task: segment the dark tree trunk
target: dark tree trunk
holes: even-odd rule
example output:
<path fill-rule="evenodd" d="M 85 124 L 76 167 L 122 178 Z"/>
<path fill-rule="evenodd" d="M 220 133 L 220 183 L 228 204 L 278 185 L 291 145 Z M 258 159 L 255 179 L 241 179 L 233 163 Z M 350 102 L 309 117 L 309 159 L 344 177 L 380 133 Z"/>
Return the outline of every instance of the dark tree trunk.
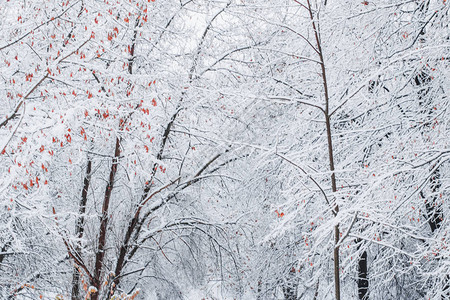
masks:
<path fill-rule="evenodd" d="M 369 283 L 367 278 L 368 272 L 367 256 L 367 252 L 365 250 L 361 255 L 358 262 L 358 295 L 359 299 L 364 300 L 368 299 L 368 289 Z"/>
<path fill-rule="evenodd" d="M 337 192 L 337 189 L 334 160 L 334 152 L 332 140 L 331 121 L 330 101 L 324 56 L 321 41 L 319 36 L 318 25 L 316 27 L 316 20 L 313 14 L 313 11 L 309 0 L 307 0 L 308 10 L 316 42 L 317 49 L 313 47 L 317 53 L 319 57 L 321 68 L 321 72 L 324 95 L 325 103 L 325 108 L 322 110 L 324 113 L 326 128 L 329 163 L 329 168 L 331 172 L 331 186 L 333 194 Z M 334 225 L 334 232 L 335 246 L 333 251 L 334 265 L 335 298 L 337 300 L 341 300 L 340 275 L 340 261 L 339 248 L 340 233 L 339 224 Z M 331 205 L 332 212 L 336 216 L 339 211 L 339 207 L 335 200 Z"/>
<path fill-rule="evenodd" d="M 102 213 L 100 223 L 100 228 L 97 249 L 95 259 L 95 265 L 93 282 L 91 283 L 98 291 L 91 294 L 91 300 L 98 300 L 101 286 L 102 278 L 102 272 L 105 253 L 106 238 L 107 232 L 107 227 L 109 219 L 109 207 L 116 174 L 120 155 L 120 139 L 118 136 L 116 140 L 114 157 L 112 163 L 108 183 L 106 187 L 105 192 L 102 209 Z"/>
<path fill-rule="evenodd" d="M 291 267 L 288 274 L 287 278 L 282 288 L 285 300 L 297 300 L 297 288 L 296 275 L 295 277 L 296 272 L 295 267 Z"/>
<path fill-rule="evenodd" d="M 75 230 L 75 234 L 78 240 L 82 238 L 84 233 L 85 215 L 86 208 L 87 202 L 87 198 L 90 182 L 92 166 L 92 161 L 88 160 L 85 178 L 84 179 L 82 194 L 79 205 L 79 215 L 76 224 Z M 76 300 L 81 299 L 80 288 L 80 274 L 78 268 L 74 266 L 73 270 L 72 287 L 72 294 L 71 299 Z M 81 248 L 80 242 L 77 242 L 76 251 L 80 256 Z"/>
<path fill-rule="evenodd" d="M 420 194 L 423 199 L 424 197 L 426 211 L 430 228 L 433 233 L 440 228 L 443 217 L 443 212 L 441 203 L 438 202 L 438 195 L 440 186 L 439 177 L 439 170 L 436 170 L 430 179 L 430 184 L 431 196 L 427 198 L 422 190 Z"/>

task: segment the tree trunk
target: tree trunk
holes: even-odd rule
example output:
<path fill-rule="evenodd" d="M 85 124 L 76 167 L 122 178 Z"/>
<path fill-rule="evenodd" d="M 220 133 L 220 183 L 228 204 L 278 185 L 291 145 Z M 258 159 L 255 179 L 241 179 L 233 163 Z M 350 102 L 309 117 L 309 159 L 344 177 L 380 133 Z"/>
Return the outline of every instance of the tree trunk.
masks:
<path fill-rule="evenodd" d="M 322 82 L 324 90 L 325 108 L 324 112 L 325 116 L 329 161 L 329 168 L 331 172 L 331 183 L 332 191 L 334 194 L 337 190 L 334 161 L 331 126 L 331 119 L 330 121 L 331 114 L 329 110 L 330 103 L 329 102 L 329 96 L 327 79 L 324 58 L 319 34 L 313 14 L 311 5 L 309 0 L 307 2 L 310 17 L 315 37 L 317 48 L 316 50 L 319 56 L 321 68 Z M 333 253 L 334 261 L 334 270 L 335 292 L 335 300 L 341 300 L 340 293 L 339 252 L 339 248 L 338 244 L 340 239 L 340 234 L 339 223 L 334 228 L 334 233 L 335 245 Z M 335 198 L 333 203 L 331 203 L 333 213 L 336 217 L 339 211 L 340 210 Z"/>
<path fill-rule="evenodd" d="M 87 200 L 87 196 L 89 188 L 91 176 L 92 162 L 89 158 L 87 165 L 86 174 L 84 180 L 81 199 L 79 205 L 79 213 L 75 229 L 75 235 L 78 240 L 76 247 L 76 253 L 80 254 L 81 250 L 81 246 L 80 241 L 84 233 L 85 215 Z M 78 268 L 74 266 L 73 270 L 72 287 L 72 294 L 71 299 L 76 300 L 81 299 L 80 288 L 80 274 Z"/>
<path fill-rule="evenodd" d="M 297 298 L 297 287 L 298 285 L 296 281 L 296 271 L 294 266 L 293 265 L 289 271 L 288 276 L 288 277 L 282 289 L 283 289 L 284 299 L 287 300 L 296 300 Z"/>
<path fill-rule="evenodd" d="M 368 289 L 369 283 L 367 278 L 368 270 L 367 257 L 367 253 L 365 250 L 361 255 L 358 261 L 358 295 L 359 299 L 364 300 L 368 299 Z"/>
<path fill-rule="evenodd" d="M 110 172 L 109 179 L 108 183 L 106 187 L 102 209 L 102 213 L 100 223 L 100 228 L 97 248 L 95 260 L 95 265 L 93 282 L 91 284 L 98 290 L 91 294 L 91 300 L 98 300 L 101 286 L 102 278 L 102 272 L 105 253 L 106 238 L 108 221 L 109 221 L 109 207 L 111 198 L 111 194 L 114 187 L 114 183 L 115 177 L 117 171 L 118 163 L 120 155 L 120 141 L 119 137 L 116 137 L 115 152 Z"/>

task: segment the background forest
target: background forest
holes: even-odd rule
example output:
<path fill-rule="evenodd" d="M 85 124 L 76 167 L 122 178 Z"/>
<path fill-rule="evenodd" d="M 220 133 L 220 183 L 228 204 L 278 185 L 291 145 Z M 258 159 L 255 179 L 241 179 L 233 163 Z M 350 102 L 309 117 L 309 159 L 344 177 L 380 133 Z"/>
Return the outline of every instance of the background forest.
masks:
<path fill-rule="evenodd" d="M 450 4 L 445 0 L 35 0 L 0 0 L 0 299 L 287 299 L 450 299 L 450 127 Z"/>

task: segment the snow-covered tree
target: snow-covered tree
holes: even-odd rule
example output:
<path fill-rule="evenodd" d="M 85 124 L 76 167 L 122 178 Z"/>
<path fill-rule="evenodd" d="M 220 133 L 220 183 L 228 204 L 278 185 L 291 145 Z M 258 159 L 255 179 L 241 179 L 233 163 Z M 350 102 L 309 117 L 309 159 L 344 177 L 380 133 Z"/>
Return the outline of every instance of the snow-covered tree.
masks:
<path fill-rule="evenodd" d="M 370 1 L 268 0 L 195 0 L 175 1 L 113 0 L 25 1 L 5 1 L 0 7 L 0 204 L 0 297 L 42 299 L 196 299 L 200 298 L 303 299 L 445 299 L 449 294 L 447 233 L 449 177 L 448 112 L 449 63 L 449 4 L 442 0 L 380 0 Z"/>

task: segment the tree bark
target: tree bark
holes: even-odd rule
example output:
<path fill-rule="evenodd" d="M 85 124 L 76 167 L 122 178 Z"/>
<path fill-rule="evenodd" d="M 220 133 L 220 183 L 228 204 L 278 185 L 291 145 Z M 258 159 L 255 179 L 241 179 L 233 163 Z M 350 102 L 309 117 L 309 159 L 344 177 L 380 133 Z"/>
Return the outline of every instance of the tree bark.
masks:
<path fill-rule="evenodd" d="M 76 223 L 75 232 L 76 238 L 78 239 L 76 249 L 76 251 L 79 255 L 81 251 L 81 245 L 80 241 L 84 235 L 85 213 L 86 211 L 87 197 L 90 183 L 92 166 L 92 162 L 89 158 L 87 165 L 85 178 L 84 179 L 82 193 L 79 205 L 79 213 L 78 218 Z M 72 290 L 72 294 L 71 299 L 76 300 L 81 299 L 80 288 L 80 274 L 77 267 L 73 267 Z"/>
<path fill-rule="evenodd" d="M 359 258 L 358 263 L 358 296 L 360 300 L 364 300 L 368 299 L 368 289 L 369 283 L 367 278 L 368 272 L 367 256 L 367 252 L 363 250 L 363 252 Z M 361 241 L 358 241 L 358 243 L 361 243 Z M 359 244 L 358 246 L 359 249 Z"/>
<path fill-rule="evenodd" d="M 322 74 L 322 82 L 324 90 L 325 108 L 325 112 L 324 110 L 325 117 L 327 140 L 329 160 L 329 168 L 331 172 L 331 183 L 332 191 L 334 194 L 337 190 L 334 161 L 333 146 L 332 139 L 331 124 L 329 107 L 330 105 L 328 87 L 324 57 L 319 34 L 313 14 L 311 5 L 309 0 L 307 0 L 308 8 L 309 13 L 315 37 L 317 48 L 316 50 L 319 56 Z M 339 252 L 339 248 L 338 244 L 340 239 L 340 233 L 339 224 L 334 226 L 334 233 L 335 245 L 333 253 L 334 261 L 334 270 L 335 292 L 335 300 L 341 300 L 340 293 Z M 331 203 L 333 212 L 336 217 L 339 211 L 339 207 L 335 198 L 333 203 Z"/>
<path fill-rule="evenodd" d="M 91 294 L 91 300 L 98 300 L 102 279 L 102 272 L 105 253 L 106 238 L 107 232 L 107 227 L 109 219 L 109 207 L 111 198 L 111 194 L 114 187 L 114 183 L 115 177 L 117 171 L 118 163 L 121 151 L 120 150 L 120 141 L 119 137 L 116 137 L 115 151 L 110 172 L 108 183 L 106 187 L 102 209 L 102 213 L 100 223 L 100 229 L 97 248 L 95 260 L 94 278 L 91 284 L 98 290 Z"/>

